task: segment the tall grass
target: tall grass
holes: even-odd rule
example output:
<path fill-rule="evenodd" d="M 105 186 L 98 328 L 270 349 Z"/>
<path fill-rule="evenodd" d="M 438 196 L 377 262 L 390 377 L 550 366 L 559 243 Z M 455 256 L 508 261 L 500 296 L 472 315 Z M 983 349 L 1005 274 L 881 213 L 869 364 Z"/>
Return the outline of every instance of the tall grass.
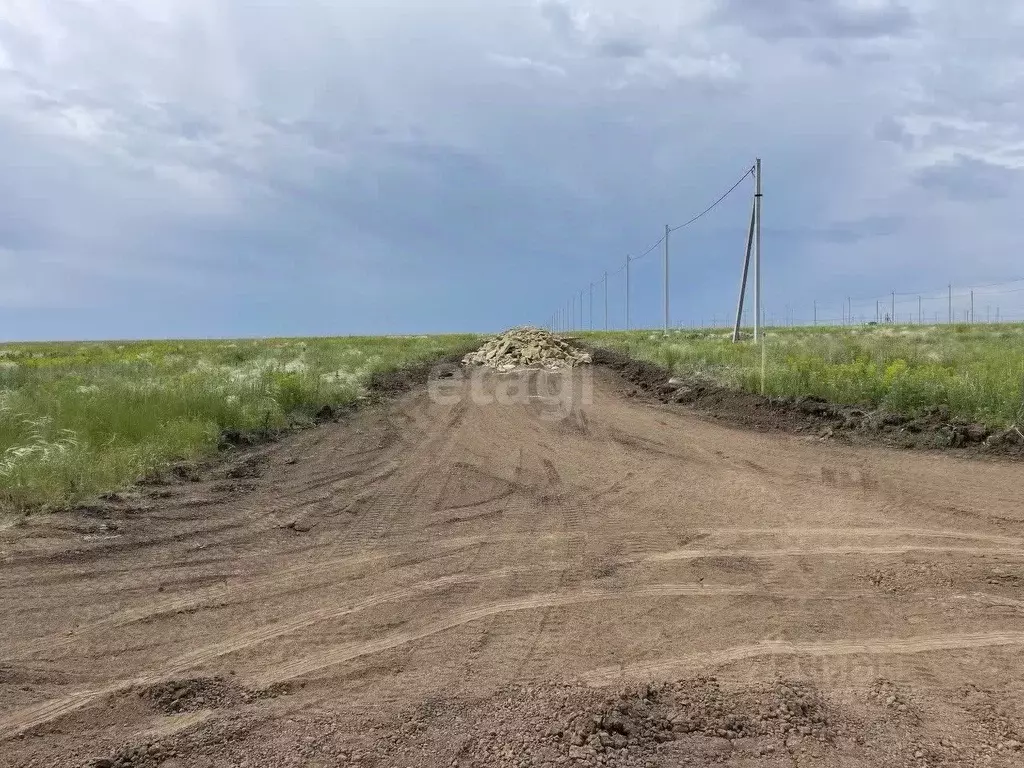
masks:
<path fill-rule="evenodd" d="M 214 453 L 225 430 L 265 433 L 309 422 L 324 405 L 343 406 L 357 400 L 371 374 L 469 347 L 476 339 L 472 336 L 358 338 L 104 343 L 53 343 L 0 345 L 0 509 L 21 510 L 78 503 L 100 492 L 117 489 L 172 462 Z"/>
<path fill-rule="evenodd" d="M 1002 428 L 1021 423 L 1024 406 L 1024 325 L 963 325 L 947 326 L 895 326 L 768 329 L 765 339 L 766 360 L 764 386 L 766 394 L 791 396 L 812 395 L 843 404 L 857 404 L 913 415 L 934 407 L 945 407 L 951 416 Z M 660 331 L 598 332 L 583 335 L 593 344 L 623 350 L 635 357 L 654 361 L 681 375 L 701 377 L 722 385 L 757 392 L 761 387 L 761 349 L 750 341 L 732 344 L 730 332 L 720 331 L 673 331 L 666 337 Z"/>

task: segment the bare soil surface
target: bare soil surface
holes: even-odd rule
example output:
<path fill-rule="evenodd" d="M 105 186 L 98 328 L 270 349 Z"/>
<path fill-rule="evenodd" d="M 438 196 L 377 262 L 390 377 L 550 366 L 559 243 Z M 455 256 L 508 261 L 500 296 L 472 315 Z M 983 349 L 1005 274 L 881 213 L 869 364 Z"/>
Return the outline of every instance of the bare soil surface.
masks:
<path fill-rule="evenodd" d="M 559 411 L 537 396 L 512 396 L 495 375 L 472 391 L 453 377 L 443 398 L 417 387 L 393 401 L 268 445 L 240 451 L 226 464 L 182 475 L 78 512 L 39 517 L 0 532 L 0 760 L 3 766 L 382 766 L 943 766 L 1024 764 L 1024 470 L 1019 462 L 841 443 L 812 435 L 763 432 L 721 423 L 686 408 L 626 395 L 637 387 L 606 368 L 562 375 L 577 386 L 572 406 Z"/>

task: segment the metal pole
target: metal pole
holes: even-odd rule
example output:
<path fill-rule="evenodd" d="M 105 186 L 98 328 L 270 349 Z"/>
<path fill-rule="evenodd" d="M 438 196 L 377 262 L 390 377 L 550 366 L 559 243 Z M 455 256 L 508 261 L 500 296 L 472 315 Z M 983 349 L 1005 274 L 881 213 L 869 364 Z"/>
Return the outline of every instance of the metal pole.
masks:
<path fill-rule="evenodd" d="M 755 165 L 755 217 L 756 221 L 755 236 L 755 259 L 754 263 L 755 269 L 754 279 L 755 285 L 755 317 L 754 342 L 758 341 L 761 335 L 762 311 L 762 293 L 761 252 L 762 192 L 761 159 L 757 157 Z"/>
<path fill-rule="evenodd" d="M 604 273 L 604 325 L 606 332 L 609 328 L 608 309 L 608 275 L 607 270 Z"/>
<path fill-rule="evenodd" d="M 756 219 L 756 206 L 752 203 L 750 224 L 748 230 L 748 236 L 743 265 L 740 289 L 733 335 L 733 341 L 738 343 L 744 305 L 745 292 L 753 243 Z"/>
<path fill-rule="evenodd" d="M 664 333 L 667 337 L 669 330 L 669 238 L 671 230 L 669 225 L 665 224 L 664 249 Z"/>
<path fill-rule="evenodd" d="M 630 330 L 630 257 L 627 253 L 625 268 L 626 277 L 625 286 L 626 292 L 625 301 L 626 331 Z"/>
<path fill-rule="evenodd" d="M 593 306 L 591 306 L 591 330 L 593 330 Z M 593 285 L 596 283 L 591 283 L 591 304 L 593 304 Z"/>

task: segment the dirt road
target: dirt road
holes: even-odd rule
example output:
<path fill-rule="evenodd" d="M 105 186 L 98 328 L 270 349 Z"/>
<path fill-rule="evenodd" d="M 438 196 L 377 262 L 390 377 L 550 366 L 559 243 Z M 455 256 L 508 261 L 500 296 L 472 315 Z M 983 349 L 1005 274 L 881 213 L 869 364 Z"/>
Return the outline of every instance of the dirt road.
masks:
<path fill-rule="evenodd" d="M 350 420 L 301 433 L 194 478 L 140 490 L 89 511 L 51 517 L 0 532 L 0 764 L 14 766 L 376 766 L 565 765 L 908 766 L 1024 764 L 1024 464 L 830 444 L 817 439 L 732 429 L 677 408 L 625 399 L 616 375 L 598 368 L 590 399 L 559 420 L 531 402 L 437 402 L 422 389 Z"/>

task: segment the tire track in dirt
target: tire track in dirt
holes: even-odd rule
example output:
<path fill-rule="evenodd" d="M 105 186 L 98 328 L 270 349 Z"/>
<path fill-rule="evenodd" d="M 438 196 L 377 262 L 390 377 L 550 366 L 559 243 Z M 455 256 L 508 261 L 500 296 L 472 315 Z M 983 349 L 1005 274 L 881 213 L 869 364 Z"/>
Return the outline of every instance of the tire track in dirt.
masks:
<path fill-rule="evenodd" d="M 1024 559 L 1024 549 L 1018 548 L 1007 549 L 943 546 L 909 545 L 883 546 L 854 545 L 850 546 L 790 548 L 774 549 L 743 549 L 733 548 L 711 549 L 687 549 L 658 553 L 646 556 L 644 562 L 664 562 L 690 560 L 712 557 L 728 557 L 760 559 L 791 557 L 806 557 L 858 555 L 897 555 L 918 553 L 955 554 L 983 557 L 994 555 Z"/>
<path fill-rule="evenodd" d="M 142 607 L 116 612 L 105 618 L 77 628 L 73 636 L 43 638 L 12 650 L 13 658 L 74 645 L 81 642 L 82 636 L 92 632 L 126 627 L 132 624 L 205 607 L 212 603 L 222 608 L 228 601 L 235 600 L 241 604 L 281 594 L 296 588 L 309 589 L 334 583 L 338 576 L 344 575 L 344 569 L 352 570 L 396 557 L 396 553 L 378 552 L 304 563 L 230 586 L 221 584 L 211 588 L 195 590 L 184 596 L 150 603 Z M 452 544 L 443 542 L 436 545 L 440 551 L 410 556 L 408 562 L 392 564 L 392 568 L 418 565 L 426 561 L 450 556 L 470 548 L 460 542 Z M 293 584 L 300 578 L 316 575 L 326 571 L 331 571 L 331 578 L 315 583 Z"/>
<path fill-rule="evenodd" d="M 0 750 L 13 764 L 80 765 L 86 752 L 113 750 L 164 723 L 130 689 L 195 676 L 229 675 L 268 685 L 311 676 L 285 699 L 225 705 L 203 728 L 212 731 L 236 716 L 251 724 L 239 746 L 204 742 L 202 748 L 219 765 L 252 744 L 254 767 L 281 764 L 299 753 L 296 730 L 281 719 L 300 708 L 319 707 L 336 723 L 378 712 L 384 725 L 435 696 L 470 697 L 514 682 L 577 682 L 580 669 L 602 684 L 630 676 L 704 672 L 724 664 L 774 654 L 824 657 L 867 653 L 882 657 L 912 684 L 939 686 L 922 660 L 894 661 L 901 655 L 954 652 L 974 661 L 1015 656 L 1024 639 L 1024 618 L 1016 590 L 1024 581 L 1024 518 L 1017 504 L 1020 468 L 842 446 L 748 432 L 624 398 L 612 382 L 599 380 L 593 404 L 558 423 L 531 404 L 463 401 L 451 408 L 415 391 L 376 413 L 287 438 L 268 455 L 264 476 L 247 481 L 243 496 L 217 496 L 212 486 L 174 486 L 191 498 L 152 499 L 130 519 L 134 534 L 115 547 L 94 548 L 82 564 L 66 551 L 69 533 L 45 529 L 5 561 L 0 607 L 18 618 L 0 626 L 0 645 L 16 650 L 15 677 L 1 680 Z M 19 690 L 19 668 L 49 682 L 33 692 Z M 312 530 L 284 529 L 290 515 L 317 518 Z M 940 682 L 951 690 L 970 681 L 962 668 Z M 999 674 L 1016 686 L 1024 679 L 1010 665 Z M 10 740 L 34 726 L 48 726 L 32 738 Z M 17 557 L 49 552 L 49 558 L 28 564 Z M 881 586 L 873 580 L 875 564 L 885 569 Z M 84 530 L 82 521 L 63 519 L 72 531 Z M 6 559 L 12 533 L 1 533 Z"/>
<path fill-rule="evenodd" d="M 535 494 L 546 518 L 560 516 L 565 540 L 565 553 L 566 561 L 560 569 L 556 591 L 564 591 L 577 582 L 586 540 L 580 535 L 580 505 L 575 501 L 573 488 L 566 495 L 561 474 L 546 450 L 537 455 L 541 468 L 541 480 Z M 553 626 L 553 606 L 548 606 L 540 613 L 535 626 L 529 631 L 529 639 L 524 642 L 525 649 L 516 661 L 512 679 L 518 679 L 525 667 L 529 664 L 546 633 L 559 630 L 557 626 Z"/>
<path fill-rule="evenodd" d="M 583 674 L 581 678 L 590 685 L 605 686 L 627 679 L 654 680 L 689 674 L 696 670 L 708 671 L 732 662 L 770 656 L 804 656 L 817 657 L 863 655 L 904 655 L 957 650 L 983 649 L 1010 646 L 1024 646 L 1024 632 L 1004 631 L 996 632 L 918 636 L 907 638 L 878 638 L 809 642 L 770 641 L 707 652 L 615 667 L 602 667 Z"/>
<path fill-rule="evenodd" d="M 748 587 L 698 584 L 658 584 L 634 589 L 614 590 L 578 590 L 566 593 L 554 593 L 509 600 L 459 611 L 443 619 L 430 623 L 417 630 L 397 632 L 376 640 L 349 644 L 285 665 L 274 668 L 267 676 L 258 678 L 260 686 L 284 682 L 355 659 L 393 649 L 455 628 L 459 626 L 500 614 L 550 608 L 557 608 L 610 600 L 620 600 L 647 597 L 711 597 L 748 596 L 758 594 L 759 590 Z"/>
<path fill-rule="evenodd" d="M 116 628 L 213 605 L 223 607 L 234 602 L 248 602 L 298 588 L 310 589 L 327 585 L 342 573 L 333 572 L 330 579 L 288 587 L 292 581 L 341 568 L 345 572 L 395 557 L 395 553 L 379 552 L 347 556 L 304 563 L 257 578 L 230 585 L 224 584 L 194 590 L 185 596 L 152 602 L 142 607 L 119 611 L 105 618 L 77 628 L 74 635 L 39 639 L 29 644 L 12 647 L 9 652 L 15 658 L 77 644 L 87 633 Z M 627 553 L 621 557 L 606 556 L 601 559 L 610 567 L 641 562 L 656 563 L 727 557 L 754 559 L 867 555 L 939 554 L 985 557 L 993 555 L 1024 559 L 1024 548 L 991 548 L 923 545 L 918 544 L 769 548 L 697 548 L 652 552 L 654 537 L 647 537 L 650 546 L 640 548 L 649 554 L 635 554 L 637 535 L 624 534 L 623 540 L 628 542 Z M 579 544 L 573 544 L 575 534 L 567 531 L 566 562 L 563 566 L 560 588 L 569 587 L 578 582 L 581 568 Z M 454 539 L 435 545 L 439 551 L 430 553 L 429 560 L 447 557 L 475 546 L 495 543 L 495 539 L 480 537 L 468 541 Z M 1006 537 L 913 530 L 912 535 L 1003 541 Z M 392 564 L 391 568 L 424 563 L 423 557 Z M 735 532 L 739 529 L 701 529 L 703 535 Z M 885 530 L 871 532 L 872 537 L 886 535 Z M 822 531 L 831 535 L 844 533 L 840 531 Z M 902 535 L 911 535 L 910 531 L 893 532 Z M 518 537 L 506 537 L 513 541 Z"/>
<path fill-rule="evenodd" d="M 148 686 L 175 677 L 216 659 L 303 629 L 317 623 L 365 610 L 381 604 L 480 580 L 479 576 L 459 574 L 384 594 L 372 596 L 345 606 L 317 610 L 242 634 L 224 642 L 208 646 L 178 657 L 159 669 L 100 688 L 84 689 L 0 719 L 0 741 L 14 737 L 25 731 L 69 714 L 102 697 L 137 687 Z M 531 596 L 463 610 L 413 631 L 394 632 L 376 640 L 350 643 L 273 669 L 257 678 L 260 687 L 283 682 L 351 660 L 402 646 L 474 621 L 505 613 L 602 601 L 643 597 L 722 597 L 757 594 L 758 590 L 742 587 L 698 584 L 662 584 L 627 590 L 580 590 L 573 592 Z M 512 575 L 514 569 L 504 569 L 487 575 L 496 579 Z"/>
<path fill-rule="evenodd" d="M 1024 538 L 970 531 L 956 531 L 944 529 L 904 528 L 899 527 L 887 528 L 847 527 L 820 528 L 810 527 L 787 527 L 755 528 L 726 526 L 722 527 L 692 529 L 694 533 L 707 535 L 738 534 L 762 537 L 819 536 L 837 537 L 842 536 L 891 537 L 949 538 L 1007 544 L 1017 544 L 1024 548 Z"/>

